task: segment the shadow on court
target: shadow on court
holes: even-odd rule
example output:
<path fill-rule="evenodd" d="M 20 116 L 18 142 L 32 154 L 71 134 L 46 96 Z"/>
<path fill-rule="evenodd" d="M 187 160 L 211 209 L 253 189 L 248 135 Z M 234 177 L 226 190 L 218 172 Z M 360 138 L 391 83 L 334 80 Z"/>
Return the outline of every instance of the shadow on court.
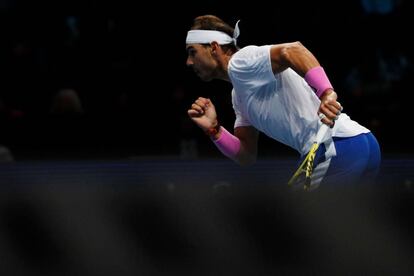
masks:
<path fill-rule="evenodd" d="M 324 187 L 312 192 L 288 189 L 286 183 L 295 166 L 295 161 L 265 160 L 250 168 L 242 169 L 226 160 L 136 160 L 117 162 L 30 162 L 0 165 L 0 274 L 5 275 L 293 275 L 333 275 L 342 274 L 385 275 L 406 275 L 414 272 L 414 226 L 412 216 L 414 208 L 413 161 L 399 162 L 393 159 L 385 162 L 379 184 L 374 186 Z"/>

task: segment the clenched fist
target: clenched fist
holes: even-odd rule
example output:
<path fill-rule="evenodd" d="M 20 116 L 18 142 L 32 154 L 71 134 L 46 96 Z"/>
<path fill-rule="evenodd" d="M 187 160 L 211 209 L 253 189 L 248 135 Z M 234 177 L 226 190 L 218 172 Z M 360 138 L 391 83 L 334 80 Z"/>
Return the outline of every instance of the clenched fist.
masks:
<path fill-rule="evenodd" d="M 196 123 L 204 132 L 212 128 L 216 127 L 218 123 L 216 111 L 214 106 L 210 99 L 201 97 L 200 97 L 190 106 L 192 107 L 188 110 L 188 114 L 192 121 Z"/>

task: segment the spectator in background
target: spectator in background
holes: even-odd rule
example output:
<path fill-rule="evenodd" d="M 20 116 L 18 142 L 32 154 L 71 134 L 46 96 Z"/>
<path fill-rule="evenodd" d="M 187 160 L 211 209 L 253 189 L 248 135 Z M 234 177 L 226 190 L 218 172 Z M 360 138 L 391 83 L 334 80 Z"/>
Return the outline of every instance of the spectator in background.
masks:
<path fill-rule="evenodd" d="M 63 88 L 65 89 L 60 89 L 54 97 L 52 103 L 50 112 L 53 114 L 58 114 L 62 115 L 75 116 L 75 117 L 84 113 L 83 107 L 79 96 L 76 90 L 71 88 Z"/>

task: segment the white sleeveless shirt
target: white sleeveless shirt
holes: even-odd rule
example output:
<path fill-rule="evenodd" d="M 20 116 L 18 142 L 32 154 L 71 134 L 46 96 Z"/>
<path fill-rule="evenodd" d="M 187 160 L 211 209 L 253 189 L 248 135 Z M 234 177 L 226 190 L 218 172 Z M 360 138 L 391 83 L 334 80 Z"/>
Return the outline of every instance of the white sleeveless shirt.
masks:
<path fill-rule="evenodd" d="M 246 126 L 252 126 L 274 139 L 295 149 L 302 155 L 308 152 L 313 142 L 318 129 L 321 125 L 317 112 L 321 101 L 302 77 L 289 68 L 280 73 L 274 74 L 272 70 L 270 56 L 270 45 L 264 46 L 248 46 L 241 49 L 232 56 L 228 65 L 228 73 L 233 86 L 232 95 L 232 101 L 236 116 L 235 127 Z M 336 121 L 331 133 L 332 137 L 349 137 L 370 131 L 351 119 L 343 112 Z"/>

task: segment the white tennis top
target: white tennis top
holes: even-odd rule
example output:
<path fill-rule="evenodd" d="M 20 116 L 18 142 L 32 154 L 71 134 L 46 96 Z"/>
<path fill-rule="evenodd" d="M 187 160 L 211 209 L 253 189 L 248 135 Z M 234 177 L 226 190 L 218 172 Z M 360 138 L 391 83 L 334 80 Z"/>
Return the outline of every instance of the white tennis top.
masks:
<path fill-rule="evenodd" d="M 235 127 L 246 126 L 252 126 L 274 139 L 295 149 L 302 155 L 308 152 L 315 138 L 316 133 L 322 123 L 317 114 L 320 101 L 311 88 L 301 76 L 289 68 L 280 73 L 274 74 L 272 70 L 270 56 L 270 45 L 264 46 L 248 46 L 241 49 L 232 56 L 228 66 L 228 72 L 233 86 L 232 95 L 233 106 L 236 116 Z M 351 119 L 347 114 L 341 113 L 332 130 L 332 137 L 349 137 L 370 131 Z"/>

